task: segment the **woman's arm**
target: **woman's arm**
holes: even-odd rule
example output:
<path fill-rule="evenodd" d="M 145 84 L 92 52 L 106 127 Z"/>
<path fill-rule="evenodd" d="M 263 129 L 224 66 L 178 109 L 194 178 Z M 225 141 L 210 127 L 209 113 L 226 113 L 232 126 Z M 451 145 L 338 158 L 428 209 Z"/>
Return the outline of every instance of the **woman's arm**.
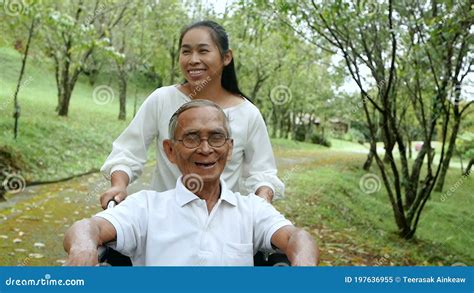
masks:
<path fill-rule="evenodd" d="M 255 109 L 256 113 L 249 117 L 249 128 L 248 137 L 244 151 L 244 156 L 242 177 L 244 184 L 248 191 L 254 193 L 270 202 L 274 198 L 279 198 L 283 197 L 284 191 L 284 184 L 277 176 L 277 172 L 275 160 L 268 132 L 262 117 L 258 109 Z"/>
<path fill-rule="evenodd" d="M 115 199 L 119 204 L 127 195 L 126 187 L 141 174 L 147 159 L 147 151 L 148 147 L 159 133 L 157 126 L 157 113 L 159 105 L 157 90 L 147 98 L 134 118 L 129 125 L 114 142 L 112 150 L 101 169 L 105 176 L 111 178 L 111 186 L 106 192 L 101 195 L 101 204 L 104 209 L 110 200 Z"/>

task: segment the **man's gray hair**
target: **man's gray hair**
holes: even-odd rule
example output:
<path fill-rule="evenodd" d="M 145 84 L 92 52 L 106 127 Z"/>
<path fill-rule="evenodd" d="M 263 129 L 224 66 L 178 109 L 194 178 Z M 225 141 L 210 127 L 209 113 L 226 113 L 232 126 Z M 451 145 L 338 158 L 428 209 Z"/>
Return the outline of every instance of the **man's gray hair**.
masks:
<path fill-rule="evenodd" d="M 222 116 L 224 121 L 224 127 L 227 133 L 227 137 L 231 137 L 231 131 L 229 123 L 229 120 L 227 116 L 220 106 L 213 102 L 208 100 L 200 99 L 194 99 L 184 104 L 174 113 L 170 119 L 169 126 L 169 138 L 174 139 L 177 126 L 177 122 L 180 114 L 188 110 L 193 108 L 204 107 L 212 107 L 218 110 Z"/>

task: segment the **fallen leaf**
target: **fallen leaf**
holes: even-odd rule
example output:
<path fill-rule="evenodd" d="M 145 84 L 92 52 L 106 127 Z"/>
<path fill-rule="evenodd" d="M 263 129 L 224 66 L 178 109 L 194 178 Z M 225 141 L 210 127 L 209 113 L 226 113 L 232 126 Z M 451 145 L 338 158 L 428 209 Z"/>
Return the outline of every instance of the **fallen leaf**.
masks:
<path fill-rule="evenodd" d="M 37 258 L 35 259 L 43 258 L 44 256 L 44 255 L 37 253 L 30 253 L 28 256 L 32 258 Z"/>

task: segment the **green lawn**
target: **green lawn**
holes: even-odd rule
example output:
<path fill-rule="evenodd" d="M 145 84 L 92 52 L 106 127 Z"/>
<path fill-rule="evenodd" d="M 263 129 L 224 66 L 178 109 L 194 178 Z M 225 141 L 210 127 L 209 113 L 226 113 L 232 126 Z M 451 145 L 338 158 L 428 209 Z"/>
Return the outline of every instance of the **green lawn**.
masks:
<path fill-rule="evenodd" d="M 286 168 L 279 175 L 285 179 L 287 197 L 275 205 L 298 225 L 306 227 L 319 240 L 322 251 L 322 263 L 328 265 L 449 265 L 459 262 L 470 265 L 474 265 L 474 252 L 470 247 L 474 239 L 474 219 L 470 216 L 474 202 L 474 180 L 470 177 L 462 177 L 457 169 L 451 169 L 447 176 L 444 193 L 433 192 L 424 210 L 414 239 L 407 241 L 397 236 L 394 218 L 388 198 L 383 185 L 379 181 L 375 192 L 368 194 L 363 192 L 360 186 L 361 178 L 366 174 L 360 167 L 367 156 L 360 154 L 352 154 L 335 150 L 327 150 L 316 147 L 311 151 L 307 151 L 304 155 L 310 163 L 304 165 L 300 168 Z M 371 172 L 378 176 L 378 168 L 374 163 Z M 280 148 L 279 153 L 285 154 L 284 150 Z"/>
<path fill-rule="evenodd" d="M 10 49 L 0 48 L 0 63 L 2 67 L 0 74 L 0 141 L 0 147 L 7 146 L 16 151 L 22 162 L 23 168 L 22 175 L 29 181 L 42 181 L 62 178 L 87 172 L 99 168 L 110 151 L 112 142 L 129 123 L 133 109 L 133 100 L 127 104 L 127 121 L 121 121 L 117 119 L 119 106 L 117 87 L 112 83 L 115 98 L 109 103 L 102 105 L 94 102 L 92 93 L 95 87 L 91 87 L 85 79 L 80 79 L 74 90 L 70 105 L 68 117 L 59 117 L 54 110 L 57 104 L 56 87 L 54 76 L 49 69 L 46 61 L 43 66 L 32 63 L 28 63 L 19 95 L 19 100 L 21 108 L 21 117 L 19 121 L 19 135 L 17 140 L 13 140 L 13 121 L 12 117 L 13 107 L 12 99 L 19 73 L 21 56 L 18 52 Z M 105 81 L 112 78 L 101 77 L 95 86 L 108 85 Z M 143 100 L 152 88 L 139 91 L 140 99 Z M 129 92 L 133 94 L 135 90 L 132 85 Z"/>

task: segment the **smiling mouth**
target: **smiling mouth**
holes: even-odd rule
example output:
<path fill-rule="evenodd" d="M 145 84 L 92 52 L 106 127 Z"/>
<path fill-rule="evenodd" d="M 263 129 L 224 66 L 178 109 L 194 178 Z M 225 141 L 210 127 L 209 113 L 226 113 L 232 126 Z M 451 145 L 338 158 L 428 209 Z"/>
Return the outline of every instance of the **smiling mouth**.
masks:
<path fill-rule="evenodd" d="M 216 164 L 216 162 L 195 162 L 195 165 L 200 168 L 207 169 L 209 169 L 215 166 Z"/>
<path fill-rule="evenodd" d="M 194 69 L 192 70 L 188 70 L 188 72 L 191 77 L 200 76 L 207 70 L 203 69 Z"/>

